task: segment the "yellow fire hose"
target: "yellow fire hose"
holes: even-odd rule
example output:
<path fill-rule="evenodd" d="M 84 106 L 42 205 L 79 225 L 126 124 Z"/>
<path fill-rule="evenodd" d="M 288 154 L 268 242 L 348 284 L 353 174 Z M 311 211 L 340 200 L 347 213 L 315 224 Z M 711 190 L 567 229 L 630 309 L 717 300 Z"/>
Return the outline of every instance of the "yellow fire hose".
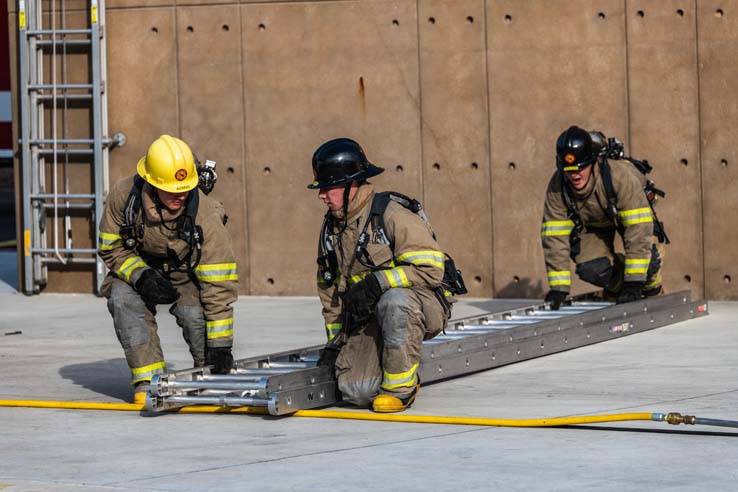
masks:
<path fill-rule="evenodd" d="M 346 419 L 376 421 L 414 423 L 486 426 L 509 427 L 545 427 L 625 421 L 657 421 L 672 424 L 707 425 L 738 428 L 738 421 L 722 420 L 702 418 L 676 413 L 628 413 L 585 416 L 577 416 L 535 419 L 507 419 L 443 416 L 432 416 L 324 410 L 299 410 L 289 416 L 317 418 Z M 27 400 L 0 400 L 0 407 L 22 407 L 64 409 L 132 411 L 146 412 L 146 407 L 142 404 L 74 402 Z M 245 407 L 233 408 L 214 406 L 190 406 L 165 411 L 177 413 L 223 413 L 268 415 L 267 409 L 258 407 Z"/>

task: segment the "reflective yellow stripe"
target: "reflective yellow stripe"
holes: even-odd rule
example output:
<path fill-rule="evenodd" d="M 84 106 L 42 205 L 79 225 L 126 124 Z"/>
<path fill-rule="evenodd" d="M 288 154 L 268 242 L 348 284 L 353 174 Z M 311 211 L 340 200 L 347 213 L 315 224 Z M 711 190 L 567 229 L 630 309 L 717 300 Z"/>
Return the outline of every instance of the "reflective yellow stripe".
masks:
<path fill-rule="evenodd" d="M 565 221 L 548 221 L 542 223 L 541 232 L 541 237 L 552 236 L 565 236 L 570 234 L 574 227 L 574 223 L 570 219 Z"/>
<path fill-rule="evenodd" d="M 98 248 L 103 251 L 110 250 L 121 245 L 121 235 L 109 233 L 101 232 L 100 231 L 98 241 Z"/>
<path fill-rule="evenodd" d="M 130 282 L 130 278 L 132 273 L 139 268 L 143 268 L 147 266 L 140 256 L 134 256 L 124 261 L 120 268 L 119 268 L 117 272 L 118 276 L 124 279 L 125 281 Z"/>
<path fill-rule="evenodd" d="M 650 207 L 644 207 L 642 208 L 625 210 L 618 212 L 618 216 L 622 224 L 626 226 L 641 223 L 646 223 L 653 222 L 653 216 Z"/>
<path fill-rule="evenodd" d="M 401 387 L 411 387 L 415 385 L 417 381 L 417 370 L 419 366 L 419 363 L 415 363 L 410 370 L 400 373 L 390 373 L 386 371 L 383 371 L 383 376 L 382 388 L 387 389 L 393 389 Z"/>
<path fill-rule="evenodd" d="M 195 269 L 196 276 L 198 280 L 209 282 L 228 281 L 238 281 L 237 267 L 237 263 L 223 263 L 221 264 L 204 264 L 198 265 Z"/>
<path fill-rule="evenodd" d="M 327 336 L 329 341 L 336 337 L 342 328 L 342 323 L 329 323 L 325 325 L 326 327 Z"/>
<path fill-rule="evenodd" d="M 131 368 L 132 380 L 134 384 L 141 381 L 150 381 L 153 375 L 162 373 L 166 370 L 166 365 L 164 361 L 160 361 L 143 367 Z"/>
<path fill-rule="evenodd" d="M 404 287 L 408 287 L 412 285 L 410 281 L 408 280 L 404 271 L 402 267 L 399 267 L 388 270 L 382 270 L 382 272 L 385 276 L 391 288 Z"/>
<path fill-rule="evenodd" d="M 650 257 L 645 259 L 626 259 L 625 264 L 625 274 L 628 275 L 642 274 L 646 274 L 650 263 Z"/>
<path fill-rule="evenodd" d="M 228 337 L 233 336 L 233 318 L 229 318 L 221 320 L 206 321 L 207 337 L 208 339 L 212 339 Z"/>
<path fill-rule="evenodd" d="M 571 285 L 571 275 L 570 271 L 549 271 L 548 276 L 549 286 L 558 286 L 562 285 L 569 286 Z"/>
<path fill-rule="evenodd" d="M 571 172 L 580 171 L 580 170 L 579 166 L 565 166 L 563 169 L 564 172 Z"/>
<path fill-rule="evenodd" d="M 359 282 L 365 278 L 365 277 L 373 272 L 370 271 L 366 271 L 368 272 L 364 272 L 354 275 L 347 280 L 351 284 L 355 284 Z"/>
<path fill-rule="evenodd" d="M 442 252 L 431 250 L 425 250 L 423 251 L 409 251 L 402 254 L 397 257 L 397 261 L 402 261 L 416 265 L 431 265 L 443 269 L 444 267 L 444 255 Z"/>

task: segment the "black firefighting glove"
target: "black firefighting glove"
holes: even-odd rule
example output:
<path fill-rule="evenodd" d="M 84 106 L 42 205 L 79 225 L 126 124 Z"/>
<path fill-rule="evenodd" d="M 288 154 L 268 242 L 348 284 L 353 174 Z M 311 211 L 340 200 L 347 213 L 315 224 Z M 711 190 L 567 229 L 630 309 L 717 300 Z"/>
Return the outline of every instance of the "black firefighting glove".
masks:
<path fill-rule="evenodd" d="M 135 284 L 135 289 L 140 295 L 143 300 L 148 304 L 170 304 L 176 301 L 180 295 L 169 280 L 165 278 L 156 271 L 150 268 L 143 271 Z"/>
<path fill-rule="evenodd" d="M 351 287 L 343 299 L 347 309 L 357 324 L 363 324 L 367 322 L 372 318 L 375 306 L 382 294 L 382 289 L 375 275 L 371 274 L 358 283 Z"/>
<path fill-rule="evenodd" d="M 326 367 L 335 368 L 335 364 L 340 351 L 338 348 L 331 346 L 327 346 L 320 351 L 320 356 L 317 363 L 317 367 Z"/>
<path fill-rule="evenodd" d="M 212 374 L 228 374 L 233 367 L 234 361 L 230 347 L 208 347 L 206 353 L 206 365 L 213 365 Z"/>
<path fill-rule="evenodd" d="M 617 300 L 617 304 L 627 303 L 630 302 L 638 301 L 642 299 L 643 282 L 624 282 L 622 289 L 619 295 Z"/>
<path fill-rule="evenodd" d="M 550 304 L 551 310 L 559 310 L 562 303 L 566 298 L 568 294 L 566 292 L 558 290 L 550 290 L 547 294 L 545 298 L 545 302 Z"/>

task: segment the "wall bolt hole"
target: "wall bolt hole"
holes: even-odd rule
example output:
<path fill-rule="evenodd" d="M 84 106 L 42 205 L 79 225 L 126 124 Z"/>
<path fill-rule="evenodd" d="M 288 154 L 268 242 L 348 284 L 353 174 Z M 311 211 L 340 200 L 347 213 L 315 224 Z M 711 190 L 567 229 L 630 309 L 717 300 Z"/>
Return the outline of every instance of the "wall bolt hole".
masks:
<path fill-rule="evenodd" d="M 397 165 L 396 168 L 396 172 L 401 173 L 405 170 L 404 169 L 403 166 L 399 165 Z"/>
<path fill-rule="evenodd" d="M 398 27 L 399 25 L 399 21 L 397 19 L 393 19 L 392 22 L 393 27 Z"/>
<path fill-rule="evenodd" d="M 192 33 L 190 32 L 194 32 L 194 27 L 192 26 L 187 26 L 186 31 Z"/>
<path fill-rule="evenodd" d="M 157 35 L 159 31 L 157 27 L 151 27 L 151 32 L 155 35 Z"/>
<path fill-rule="evenodd" d="M 515 283 L 519 283 L 520 279 L 519 276 L 514 276 L 513 278 L 513 282 Z"/>
<path fill-rule="evenodd" d="M 690 283 L 692 279 L 691 280 L 691 276 L 687 274 L 688 275 L 684 275 L 684 280 L 689 283 Z"/>
<path fill-rule="evenodd" d="M 512 22 L 512 16 L 508 14 L 504 16 L 504 20 L 505 24 L 511 24 Z"/>
<path fill-rule="evenodd" d="M 267 278 L 267 283 L 270 285 L 274 285 L 275 283 L 274 279 L 272 278 Z"/>
<path fill-rule="evenodd" d="M 597 15 L 599 20 L 605 20 L 606 18 L 606 14 L 603 12 L 599 12 Z"/>
<path fill-rule="evenodd" d="M 235 171 L 236 170 L 232 167 L 227 167 L 227 171 L 229 174 L 233 174 Z"/>
<path fill-rule="evenodd" d="M 269 176 L 271 173 L 271 168 L 267 166 L 268 167 L 264 167 L 263 172 L 263 173 L 265 176 Z"/>
<path fill-rule="evenodd" d="M 723 278 L 723 279 L 726 284 L 731 283 L 732 279 L 730 275 L 725 275 Z"/>
<path fill-rule="evenodd" d="M 430 24 L 434 24 L 436 23 L 436 19 L 434 17 L 430 17 L 429 16 L 428 21 Z"/>
<path fill-rule="evenodd" d="M 479 166 L 476 162 L 472 162 L 470 165 L 471 169 L 476 170 L 478 170 Z"/>
<path fill-rule="evenodd" d="M 683 159 L 680 160 L 681 164 L 685 166 L 689 165 L 688 164 L 688 160 L 683 158 Z"/>
<path fill-rule="evenodd" d="M 684 15 L 684 10 L 682 9 L 677 9 L 676 14 L 681 17 L 685 16 Z"/>
<path fill-rule="evenodd" d="M 515 162 L 509 162 L 508 165 L 508 169 L 512 171 L 514 171 L 516 169 L 516 165 Z"/>
<path fill-rule="evenodd" d="M 482 282 L 482 278 L 480 276 L 476 276 L 475 275 L 474 280 L 477 284 L 480 284 Z"/>
<path fill-rule="evenodd" d="M 728 165 L 728 161 L 726 159 L 722 159 L 721 162 L 722 167 L 727 167 Z"/>
<path fill-rule="evenodd" d="M 261 31 L 265 31 L 266 29 L 266 27 L 264 23 L 260 23 L 258 26 L 258 29 Z"/>
<path fill-rule="evenodd" d="M 441 167 L 439 163 L 434 163 L 432 166 L 434 170 L 439 171 Z"/>
<path fill-rule="evenodd" d="M 468 16 L 467 15 L 466 20 L 469 24 L 473 24 L 474 22 L 474 18 L 472 16 Z"/>
<path fill-rule="evenodd" d="M 643 10 L 639 10 L 638 12 L 637 10 L 637 16 L 641 18 L 645 17 L 645 12 Z"/>
<path fill-rule="evenodd" d="M 725 12 L 721 9 L 717 9 L 715 12 L 715 17 L 719 17 L 717 18 L 723 17 L 724 13 Z"/>

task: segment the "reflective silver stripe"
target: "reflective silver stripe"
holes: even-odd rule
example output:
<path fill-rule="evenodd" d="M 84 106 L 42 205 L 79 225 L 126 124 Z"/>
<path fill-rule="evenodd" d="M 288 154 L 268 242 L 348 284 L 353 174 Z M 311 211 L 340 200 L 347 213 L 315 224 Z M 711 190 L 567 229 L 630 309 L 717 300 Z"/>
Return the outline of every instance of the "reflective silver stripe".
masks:
<path fill-rule="evenodd" d="M 574 223 L 570 219 L 565 221 L 551 221 L 543 222 L 541 229 L 541 235 L 545 237 L 546 236 L 562 236 L 570 234 L 574 227 Z"/>

